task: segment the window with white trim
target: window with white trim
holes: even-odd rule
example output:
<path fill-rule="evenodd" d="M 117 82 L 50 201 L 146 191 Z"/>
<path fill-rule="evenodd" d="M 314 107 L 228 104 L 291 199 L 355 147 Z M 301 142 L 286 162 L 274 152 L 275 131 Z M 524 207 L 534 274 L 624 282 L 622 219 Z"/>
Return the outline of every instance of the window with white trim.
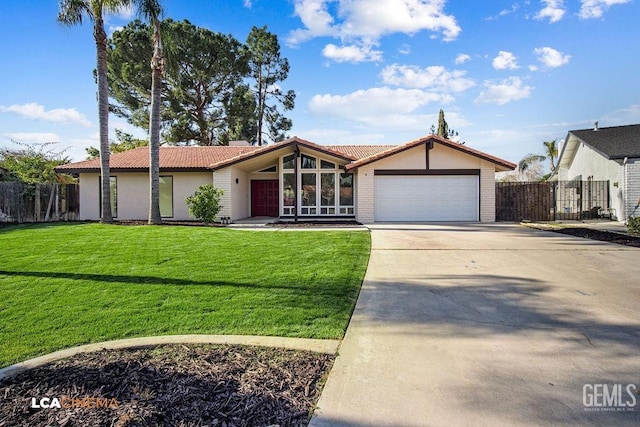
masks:
<path fill-rule="evenodd" d="M 354 175 L 343 173 L 339 165 L 333 161 L 323 159 L 309 154 L 301 153 L 298 159 L 298 187 L 297 208 L 300 216 L 351 216 L 355 215 L 354 200 Z M 294 194 L 295 183 L 294 168 L 294 155 L 286 155 L 281 158 L 281 171 L 280 176 L 282 196 L 282 214 L 286 216 L 295 214 L 296 210 Z"/>

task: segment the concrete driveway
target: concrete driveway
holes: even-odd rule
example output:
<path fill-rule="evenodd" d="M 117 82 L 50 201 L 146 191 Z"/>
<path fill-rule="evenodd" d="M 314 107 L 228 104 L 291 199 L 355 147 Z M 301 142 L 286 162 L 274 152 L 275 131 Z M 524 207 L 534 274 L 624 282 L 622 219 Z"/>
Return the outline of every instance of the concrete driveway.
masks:
<path fill-rule="evenodd" d="M 354 314 L 310 426 L 361 426 L 634 425 L 640 424 L 640 249 L 592 241 L 514 225 L 490 224 L 373 225 L 371 261 Z"/>

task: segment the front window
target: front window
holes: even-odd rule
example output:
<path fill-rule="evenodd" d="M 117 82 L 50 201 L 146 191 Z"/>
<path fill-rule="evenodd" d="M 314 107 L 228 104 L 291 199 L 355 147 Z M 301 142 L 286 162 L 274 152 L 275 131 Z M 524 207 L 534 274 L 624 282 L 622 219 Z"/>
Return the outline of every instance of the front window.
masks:
<path fill-rule="evenodd" d="M 304 216 L 351 216 L 355 215 L 354 198 L 354 174 L 341 173 L 340 165 L 336 162 L 302 153 L 299 156 L 299 168 L 296 182 L 294 171 L 294 154 L 281 157 L 282 169 L 279 174 L 281 183 L 282 199 L 281 214 L 287 216 L 297 214 Z M 298 193 L 295 198 L 296 188 Z"/>
<path fill-rule="evenodd" d="M 304 169 L 316 169 L 316 158 L 314 157 L 309 156 L 305 154 L 301 154 L 301 168 Z"/>
<path fill-rule="evenodd" d="M 336 211 L 335 206 L 335 194 L 336 180 L 335 173 L 321 173 L 321 206 L 320 215 L 335 215 Z"/>
<path fill-rule="evenodd" d="M 340 174 L 340 214 L 354 214 L 354 206 L 353 180 L 354 174 Z"/>
<path fill-rule="evenodd" d="M 293 207 L 295 203 L 294 177 L 294 173 L 284 173 L 282 181 L 283 183 L 283 188 L 282 192 L 283 196 L 283 206 L 287 207 L 289 206 Z"/>
<path fill-rule="evenodd" d="M 117 176 L 110 176 L 110 194 L 111 212 L 113 218 L 117 218 Z M 102 213 L 102 194 L 101 177 L 98 177 L 99 183 L 99 208 L 100 216 Z"/>
<path fill-rule="evenodd" d="M 159 184 L 160 196 L 160 211 L 161 217 L 173 217 L 173 176 L 160 176 Z"/>
<path fill-rule="evenodd" d="M 284 157 L 283 158 L 283 169 L 294 169 L 294 155 L 292 154 Z"/>
<path fill-rule="evenodd" d="M 317 186 L 316 181 L 316 173 L 304 173 L 300 176 L 302 176 L 301 191 L 302 189 L 302 205 L 303 207 L 301 211 L 302 214 L 316 214 L 316 190 Z"/>

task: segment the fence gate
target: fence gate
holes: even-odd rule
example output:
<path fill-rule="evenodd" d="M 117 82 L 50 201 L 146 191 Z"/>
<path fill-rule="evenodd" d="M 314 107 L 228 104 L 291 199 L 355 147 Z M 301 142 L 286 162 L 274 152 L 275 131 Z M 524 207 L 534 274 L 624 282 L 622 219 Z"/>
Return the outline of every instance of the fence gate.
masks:
<path fill-rule="evenodd" d="M 595 219 L 610 216 L 609 181 L 585 181 L 576 180 L 572 181 L 542 182 L 496 182 L 496 221 L 520 221 L 524 220 L 539 221 L 566 220 Z"/>

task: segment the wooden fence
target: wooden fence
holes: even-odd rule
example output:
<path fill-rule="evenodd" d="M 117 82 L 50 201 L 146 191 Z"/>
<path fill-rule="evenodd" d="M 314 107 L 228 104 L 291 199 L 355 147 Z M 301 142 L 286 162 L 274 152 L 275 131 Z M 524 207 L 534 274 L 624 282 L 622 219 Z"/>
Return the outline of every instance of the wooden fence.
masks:
<path fill-rule="evenodd" d="M 36 222 L 72 221 L 79 219 L 79 184 L 25 184 L 21 182 L 0 182 L 0 222 L 13 222 L 17 223 Z"/>
<path fill-rule="evenodd" d="M 583 181 L 576 180 L 572 181 L 540 182 L 496 182 L 496 221 L 520 221 L 524 220 L 537 221 L 572 220 L 603 218 L 610 217 L 609 181 Z"/>

